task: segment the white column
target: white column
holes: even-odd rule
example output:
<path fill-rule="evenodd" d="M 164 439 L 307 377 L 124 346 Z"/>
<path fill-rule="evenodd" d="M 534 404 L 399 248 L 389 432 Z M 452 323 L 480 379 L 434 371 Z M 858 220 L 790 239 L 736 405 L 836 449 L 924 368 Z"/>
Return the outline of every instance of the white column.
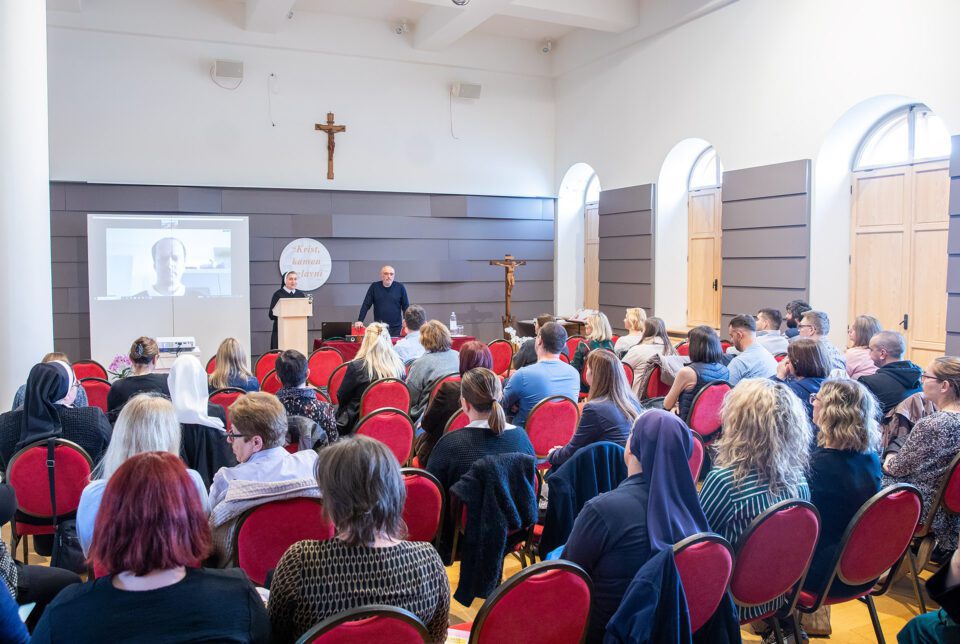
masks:
<path fill-rule="evenodd" d="M 53 348 L 49 185 L 46 23 L 46 2 L 39 0 L 0 0 L 0 77 L 4 85 L 0 93 L 0 409 L 7 409 L 18 386 L 24 382 L 31 366 Z"/>

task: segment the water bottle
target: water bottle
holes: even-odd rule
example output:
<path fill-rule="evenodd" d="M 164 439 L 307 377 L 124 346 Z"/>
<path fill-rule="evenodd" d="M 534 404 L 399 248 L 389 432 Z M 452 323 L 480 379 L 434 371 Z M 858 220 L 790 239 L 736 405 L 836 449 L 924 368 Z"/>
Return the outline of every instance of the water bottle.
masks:
<path fill-rule="evenodd" d="M 451 333 L 455 334 L 457 331 L 457 320 L 455 312 L 451 312 L 450 321 L 449 326 Z"/>

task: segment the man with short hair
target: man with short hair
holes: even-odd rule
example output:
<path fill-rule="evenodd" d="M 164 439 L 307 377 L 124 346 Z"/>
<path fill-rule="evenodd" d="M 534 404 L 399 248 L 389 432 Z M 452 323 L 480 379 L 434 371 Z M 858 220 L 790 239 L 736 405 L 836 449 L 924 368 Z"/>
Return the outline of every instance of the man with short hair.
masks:
<path fill-rule="evenodd" d="M 922 390 L 921 377 L 922 369 L 911 361 L 901 359 L 906 349 L 904 337 L 899 333 L 892 331 L 881 331 L 871 338 L 869 344 L 869 356 L 878 369 L 874 374 L 861 376 L 858 380 L 868 388 L 876 397 L 882 408 L 884 414 L 895 407 L 906 398 Z"/>
<path fill-rule="evenodd" d="M 533 364 L 537 362 L 537 354 L 535 346 L 536 337 L 528 339 L 524 342 L 513 357 L 512 366 L 513 370 L 518 370 L 522 368 Z M 540 314 L 534 321 L 534 332 L 536 336 L 544 325 L 549 322 L 554 322 L 556 318 L 551 314 Z M 565 343 L 560 353 L 569 357 L 569 352 Z"/>
<path fill-rule="evenodd" d="M 728 328 L 728 336 L 739 353 L 728 364 L 729 375 L 728 381 L 733 387 L 741 380 L 747 378 L 762 378 L 767 379 L 777 375 L 777 363 L 772 354 L 756 341 L 756 324 L 753 317 L 748 315 L 738 315 L 731 319 Z"/>
<path fill-rule="evenodd" d="M 800 336 L 798 327 L 801 319 L 804 313 L 812 309 L 808 303 L 802 300 L 792 300 L 785 305 L 785 315 L 784 319 L 787 328 L 784 333 L 788 340 L 792 340 Z"/>
<path fill-rule="evenodd" d="M 381 268 L 380 274 L 381 280 L 370 285 L 363 301 L 357 320 L 362 323 L 372 305 L 374 321 L 381 322 L 388 326 L 392 337 L 397 337 L 401 333 L 403 312 L 409 307 L 409 301 L 405 287 L 402 283 L 395 281 L 395 271 L 393 267 L 386 265 Z"/>
<path fill-rule="evenodd" d="M 508 414 L 516 407 L 512 422 L 520 427 L 524 424 L 529 413 L 537 403 L 550 396 L 565 396 L 577 402 L 580 386 L 580 375 L 576 369 L 560 360 L 559 356 L 567 341 L 567 333 L 561 324 L 551 321 L 541 326 L 534 343 L 538 362 L 520 369 L 510 377 L 504 390 L 502 405 Z"/>
<path fill-rule="evenodd" d="M 831 369 L 839 369 L 845 371 L 846 367 L 846 362 L 845 358 L 836 347 L 825 338 L 830 329 L 829 317 L 825 312 L 811 309 L 803 313 L 801 320 L 797 327 L 800 333 L 799 337 L 813 339 L 823 344 L 830 359 Z"/>
<path fill-rule="evenodd" d="M 765 308 L 758 311 L 756 319 L 756 342 L 765 348 L 774 356 L 781 353 L 786 353 L 788 346 L 788 339 L 780 332 L 782 320 L 780 311 L 774 308 Z"/>
<path fill-rule="evenodd" d="M 410 304 L 403 313 L 403 328 L 407 333 L 393 346 L 404 363 L 408 363 L 424 354 L 426 350 L 420 342 L 420 327 L 426 322 L 426 316 L 424 308 L 415 304 Z"/>
<path fill-rule="evenodd" d="M 277 355 L 275 362 L 276 374 L 283 387 L 275 394 L 283 406 L 288 416 L 301 416 L 314 421 L 326 435 L 326 443 L 331 444 L 337 441 L 339 437 L 334 409 L 332 405 L 317 398 L 315 389 L 307 384 L 309 371 L 307 358 L 297 350 L 286 350 Z"/>

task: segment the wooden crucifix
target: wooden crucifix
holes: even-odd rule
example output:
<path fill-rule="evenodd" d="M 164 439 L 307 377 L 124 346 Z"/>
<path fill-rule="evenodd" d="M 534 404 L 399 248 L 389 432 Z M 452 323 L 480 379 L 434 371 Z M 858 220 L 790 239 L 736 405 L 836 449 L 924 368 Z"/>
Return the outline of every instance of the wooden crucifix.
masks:
<path fill-rule="evenodd" d="M 515 284 L 515 271 L 518 266 L 526 265 L 527 261 L 515 259 L 513 255 L 509 254 L 505 254 L 503 260 L 489 260 L 489 265 L 502 266 L 505 270 L 505 315 L 503 318 L 503 323 L 505 327 L 513 324 L 513 319 L 511 309 L 512 292 Z"/>
<path fill-rule="evenodd" d="M 335 140 L 335 135 L 346 131 L 346 126 L 342 125 L 335 125 L 334 113 L 330 112 L 327 116 L 326 124 L 319 123 L 315 124 L 315 131 L 322 131 L 326 133 L 328 138 L 327 144 L 328 156 L 328 161 L 327 180 L 334 180 L 334 162 Z"/>

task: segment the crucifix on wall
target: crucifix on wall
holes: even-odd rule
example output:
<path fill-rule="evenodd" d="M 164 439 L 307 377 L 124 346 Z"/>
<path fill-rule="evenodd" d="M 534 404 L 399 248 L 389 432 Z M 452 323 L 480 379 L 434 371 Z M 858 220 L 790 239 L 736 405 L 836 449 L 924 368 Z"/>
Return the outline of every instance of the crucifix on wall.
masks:
<path fill-rule="evenodd" d="M 315 124 L 315 131 L 322 131 L 326 133 L 328 139 L 327 144 L 328 160 L 327 180 L 334 180 L 334 162 L 335 140 L 335 135 L 346 131 L 346 126 L 342 125 L 335 125 L 334 114 L 331 112 L 327 114 L 327 119 L 325 124 L 319 123 Z"/>
<path fill-rule="evenodd" d="M 503 260 L 489 260 L 489 265 L 502 266 L 505 270 L 505 314 L 503 318 L 503 323 L 504 327 L 511 326 L 514 322 L 511 310 L 512 293 L 515 282 L 515 271 L 518 266 L 526 265 L 527 261 L 515 259 L 513 255 L 509 254 L 505 254 Z"/>

